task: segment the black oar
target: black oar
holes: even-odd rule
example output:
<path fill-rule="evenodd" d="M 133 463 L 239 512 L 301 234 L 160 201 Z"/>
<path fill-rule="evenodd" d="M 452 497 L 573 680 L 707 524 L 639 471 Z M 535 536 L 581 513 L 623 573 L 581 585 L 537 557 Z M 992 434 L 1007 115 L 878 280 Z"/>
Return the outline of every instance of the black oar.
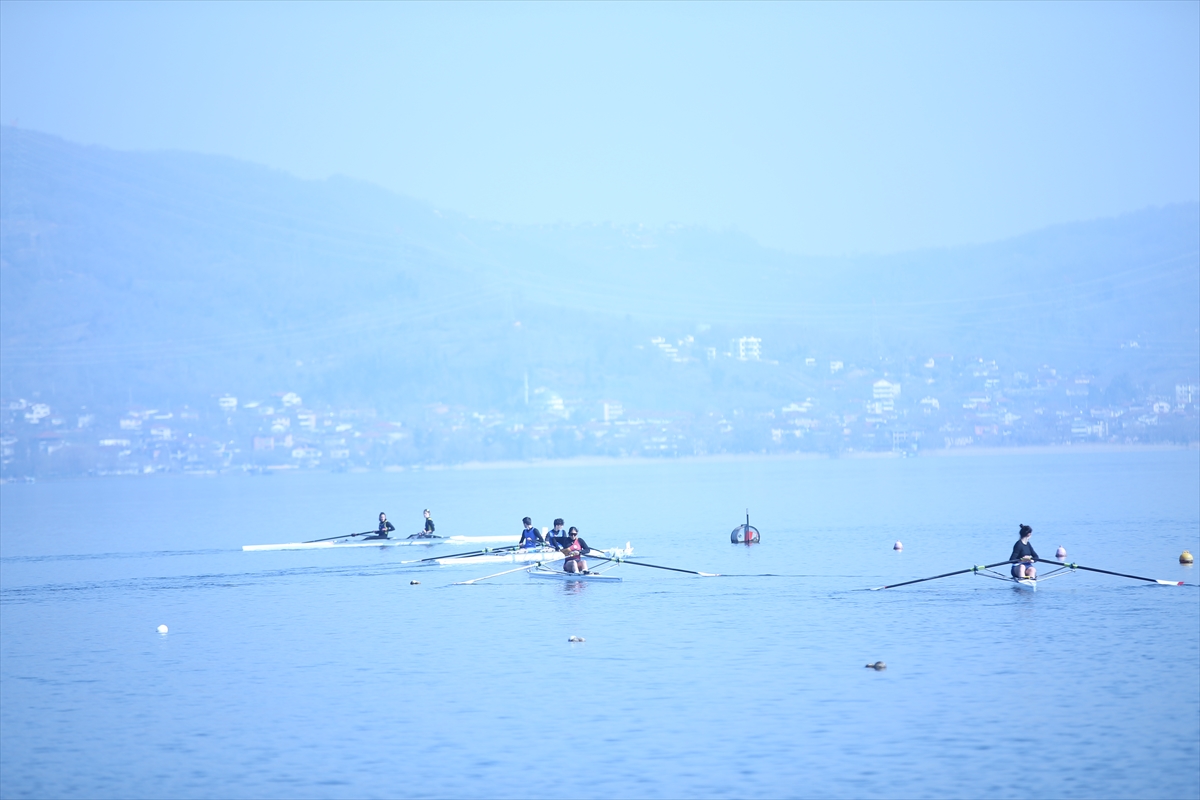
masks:
<path fill-rule="evenodd" d="M 874 591 L 890 588 L 895 588 L 908 585 L 942 578 L 971 572 L 975 572 L 981 569 L 987 569 L 1011 563 L 1009 560 L 988 565 L 979 566 L 975 566 L 971 568 L 942 574 L 926 578 L 912 580 L 892 585 L 869 588 Z"/>
<path fill-rule="evenodd" d="M 721 575 L 715 573 L 709 573 L 691 570 L 656 565 L 640 562 L 630 561 L 624 558 L 612 558 L 596 555 L 592 551 L 586 557 L 623 564 L 629 564 L 696 575 L 704 577 L 717 577 Z"/>
<path fill-rule="evenodd" d="M 1171 581 L 1149 578 L 1094 568 L 1087 567 L 1072 563 L 1066 563 L 1039 558 L 1036 560 L 1042 563 L 1053 564 L 1074 570 L 1076 569 L 1117 576 L 1165 585 L 1185 585 L 1184 581 Z"/>
<path fill-rule="evenodd" d="M 421 563 L 440 560 L 498 553 L 519 549 L 520 545 L 513 545 L 497 548 L 488 548 L 461 553 L 437 556 L 414 560 L 401 561 L 399 564 L 406 564 Z"/>
<path fill-rule="evenodd" d="M 377 529 L 376 530 L 369 531 L 358 533 L 354 533 L 314 540 L 310 540 L 302 543 L 315 543 L 353 537 L 370 535 L 378 533 Z"/>

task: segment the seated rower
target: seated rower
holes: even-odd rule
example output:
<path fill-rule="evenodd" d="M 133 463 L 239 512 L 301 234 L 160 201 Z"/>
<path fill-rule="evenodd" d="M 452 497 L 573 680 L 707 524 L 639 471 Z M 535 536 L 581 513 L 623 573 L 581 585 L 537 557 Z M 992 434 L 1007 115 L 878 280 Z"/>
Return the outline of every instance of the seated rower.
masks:
<path fill-rule="evenodd" d="M 530 517 L 524 517 L 522 521 L 524 526 L 519 542 L 519 547 L 523 549 L 543 546 L 545 542 L 540 532 L 537 528 L 532 526 L 532 522 Z"/>
<path fill-rule="evenodd" d="M 431 513 L 429 509 L 424 509 L 423 514 L 425 519 L 423 531 L 420 532 L 409 537 L 410 538 L 435 538 L 435 526 L 431 519 Z"/>
<path fill-rule="evenodd" d="M 1030 538 L 1033 531 L 1029 525 L 1021 524 L 1019 530 L 1019 540 L 1014 544 L 1010 560 L 1012 562 L 1011 575 L 1015 580 L 1028 579 L 1036 579 L 1036 568 L 1035 563 L 1038 557 L 1030 542 Z"/>
<path fill-rule="evenodd" d="M 548 544 L 557 549 L 564 547 L 569 543 L 569 535 L 563 530 L 564 522 L 562 518 L 556 518 L 553 523 L 553 530 L 547 533 L 546 538 Z"/>
<path fill-rule="evenodd" d="M 583 574 L 588 572 L 587 565 L 583 556 L 589 553 L 591 549 L 579 535 L 578 529 L 572 525 L 568 533 L 568 543 L 560 550 L 567 556 L 563 566 L 566 572 Z"/>
<path fill-rule="evenodd" d="M 389 533 L 395 529 L 393 525 L 387 519 L 385 513 L 380 512 L 379 517 L 379 525 L 375 534 L 365 538 L 372 539 L 385 539 L 389 538 Z"/>

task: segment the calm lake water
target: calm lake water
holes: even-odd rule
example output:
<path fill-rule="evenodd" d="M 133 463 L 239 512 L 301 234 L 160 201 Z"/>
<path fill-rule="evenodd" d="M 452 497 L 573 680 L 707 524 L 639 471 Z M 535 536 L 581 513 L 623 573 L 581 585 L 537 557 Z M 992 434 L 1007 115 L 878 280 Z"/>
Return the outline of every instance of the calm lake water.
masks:
<path fill-rule="evenodd" d="M 0 793 L 4 798 L 299 797 L 1106 797 L 1197 798 L 1200 794 L 1200 597 L 1195 570 L 1177 564 L 1184 547 L 1200 555 L 1200 454 L 1193 450 L 1114 454 L 674 463 L 395 473 L 109 479 L 0 486 Z M 242 544 L 293 541 L 369 529 L 382 509 L 404 534 L 419 529 L 423 507 L 431 507 L 440 534 L 516 534 L 526 513 L 541 527 L 561 515 L 594 546 L 632 545 L 649 562 L 723 574 L 705 579 L 624 564 L 619 584 L 562 584 L 513 574 L 472 586 L 449 585 L 505 566 L 411 567 L 398 562 L 428 554 L 421 548 L 242 553 Z M 862 589 L 1006 559 L 1020 522 L 1034 526 L 1033 545 L 1048 558 L 1061 543 L 1077 563 L 1192 584 L 1169 587 L 1083 572 L 1047 582 L 1034 594 L 969 574 L 878 593 Z M 728 543 L 747 506 L 764 542 L 749 548 Z"/>

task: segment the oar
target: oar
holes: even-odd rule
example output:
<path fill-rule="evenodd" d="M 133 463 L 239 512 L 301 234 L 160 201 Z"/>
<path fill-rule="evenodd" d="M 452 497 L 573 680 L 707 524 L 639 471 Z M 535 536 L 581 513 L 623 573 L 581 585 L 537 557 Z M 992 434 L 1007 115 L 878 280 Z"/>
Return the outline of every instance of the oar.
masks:
<path fill-rule="evenodd" d="M 358 533 L 354 533 L 314 540 L 310 540 L 302 543 L 315 543 L 359 536 L 363 536 L 378 533 L 377 529 L 376 530 L 369 531 Z"/>
<path fill-rule="evenodd" d="M 515 545 L 496 548 L 488 548 L 461 553 L 446 555 L 435 556 L 416 560 L 408 560 L 399 562 L 399 564 L 409 564 L 418 563 L 463 557 L 466 557 L 511 551 L 519 548 L 519 545 Z"/>
<path fill-rule="evenodd" d="M 631 561 L 623 558 L 612 558 L 595 555 L 594 553 L 588 553 L 586 557 L 613 562 L 621 564 L 630 564 L 640 566 L 684 573 L 705 577 L 717 577 L 721 574 L 703 572 L 657 565 Z"/>
<path fill-rule="evenodd" d="M 1133 579 L 1165 585 L 1185 585 L 1184 581 L 1172 581 L 1149 578 L 1083 566 L 1072 563 L 1064 563 L 1040 558 L 1036 560 L 1042 563 L 1053 564 L 1066 568 L 1083 570 Z"/>
<path fill-rule="evenodd" d="M 979 566 L 975 566 L 971 568 L 942 574 L 926 578 L 912 580 L 896 584 L 878 587 L 870 587 L 871 592 L 889 588 L 894 588 L 947 577 L 976 571 L 980 569 L 986 569 L 1013 563 L 1007 560 L 1002 562 L 998 562 L 994 564 Z"/>
<path fill-rule="evenodd" d="M 563 555 L 560 554 L 553 557 L 540 561 L 531 563 L 512 569 L 470 580 L 460 582 L 456 582 L 451 585 L 470 585 L 480 581 L 509 574 L 520 571 L 527 570 L 540 566 L 545 563 L 564 559 Z"/>

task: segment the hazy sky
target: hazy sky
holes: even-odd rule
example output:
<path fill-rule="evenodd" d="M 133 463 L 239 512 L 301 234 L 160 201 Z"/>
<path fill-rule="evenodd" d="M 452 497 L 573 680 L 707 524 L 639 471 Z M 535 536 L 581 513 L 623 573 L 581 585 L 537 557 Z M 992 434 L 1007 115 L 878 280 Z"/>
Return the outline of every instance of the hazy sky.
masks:
<path fill-rule="evenodd" d="M 1200 3 L 666 4 L 434 4 L 30 3 L 0 2 L 0 120 L 78 141 L 125 149 L 179 149 L 229 155 L 313 178 L 343 173 L 470 215 L 513 222 L 678 222 L 737 228 L 772 246 L 807 254 L 882 252 L 992 240 L 1060 222 L 1117 214 L 1159 204 L 1200 199 Z"/>

